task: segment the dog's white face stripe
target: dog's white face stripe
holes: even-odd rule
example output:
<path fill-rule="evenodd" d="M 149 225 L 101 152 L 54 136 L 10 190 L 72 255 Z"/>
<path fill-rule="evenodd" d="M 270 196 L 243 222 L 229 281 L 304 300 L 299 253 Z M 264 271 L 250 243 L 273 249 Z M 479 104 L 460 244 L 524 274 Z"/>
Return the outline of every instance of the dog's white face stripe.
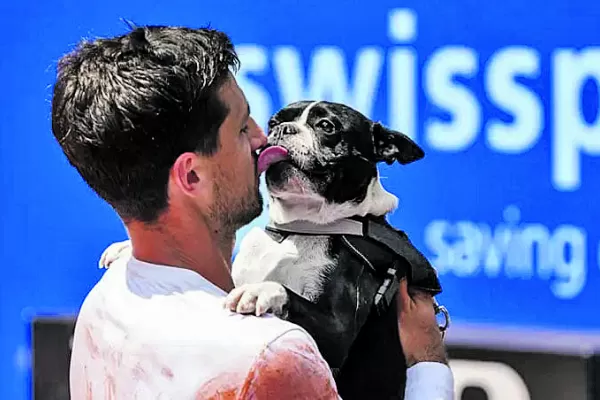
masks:
<path fill-rule="evenodd" d="M 294 136 L 286 139 L 289 149 L 296 152 L 292 155 L 294 159 L 301 168 L 307 168 L 314 162 L 320 159 L 322 148 L 321 150 L 316 137 L 307 123 L 311 109 L 321 101 L 316 101 L 309 104 L 303 111 L 298 118 L 290 123 L 295 125 L 298 131 Z"/>
<path fill-rule="evenodd" d="M 310 112 L 321 101 L 314 101 L 308 105 L 297 119 L 292 123 L 297 126 L 299 133 L 297 136 L 297 140 L 294 140 L 294 144 L 298 144 L 303 151 L 303 154 L 297 154 L 295 159 L 303 168 L 313 162 L 323 163 L 327 158 L 333 156 L 329 149 L 321 147 L 316 136 L 308 124 L 308 119 Z"/>
<path fill-rule="evenodd" d="M 297 121 L 300 125 L 304 125 L 305 126 L 307 124 L 308 116 L 310 112 L 310 111 L 314 106 L 320 102 L 321 101 L 315 101 L 308 105 L 305 110 L 304 110 L 300 116 Z"/>

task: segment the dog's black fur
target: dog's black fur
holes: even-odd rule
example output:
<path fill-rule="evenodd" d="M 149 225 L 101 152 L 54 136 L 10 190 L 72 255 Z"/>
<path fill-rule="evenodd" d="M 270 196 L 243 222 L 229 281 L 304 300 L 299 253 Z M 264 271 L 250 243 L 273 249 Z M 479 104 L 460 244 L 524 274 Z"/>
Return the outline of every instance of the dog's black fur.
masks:
<path fill-rule="evenodd" d="M 276 230 L 267 230 L 268 236 L 251 237 L 243 242 L 233 267 L 235 284 L 252 283 L 246 272 L 253 268 L 266 269 L 261 281 L 275 281 L 285 286 L 288 297 L 280 316 L 305 328 L 315 339 L 320 350 L 334 372 L 339 392 L 343 399 L 403 399 L 407 365 L 399 341 L 396 302 L 391 300 L 383 312 L 378 313 L 374 306 L 375 294 L 385 278 L 385 272 L 392 265 L 397 266 L 397 278 L 407 277 L 410 286 L 426 290 L 435 295 L 441 291 L 435 272 L 424 257 L 413 247 L 404 233 L 393 228 L 385 221 L 385 214 L 390 211 L 389 193 L 374 187 L 379 184 L 376 165 L 380 162 L 408 164 L 423 157 L 423 151 L 406 135 L 386 128 L 347 106 L 335 103 L 306 101 L 289 105 L 273 116 L 269 123 L 268 144 L 288 149 L 289 157 L 273 164 L 266 170 L 266 180 L 270 196 L 271 218 L 284 222 L 304 219 L 318 224 L 349 217 L 378 224 L 405 244 L 404 249 L 392 249 L 376 240 L 363 237 L 339 235 L 315 235 L 304 239 L 321 249 L 330 261 L 328 265 L 315 265 L 316 271 L 310 270 L 310 256 L 300 246 L 302 235 Z M 295 259 L 278 260 L 275 253 L 273 265 L 265 265 L 263 256 L 261 265 L 252 265 L 256 249 L 266 252 L 274 251 L 287 241 L 291 241 L 299 253 Z M 302 266 L 312 276 L 298 276 Z"/>

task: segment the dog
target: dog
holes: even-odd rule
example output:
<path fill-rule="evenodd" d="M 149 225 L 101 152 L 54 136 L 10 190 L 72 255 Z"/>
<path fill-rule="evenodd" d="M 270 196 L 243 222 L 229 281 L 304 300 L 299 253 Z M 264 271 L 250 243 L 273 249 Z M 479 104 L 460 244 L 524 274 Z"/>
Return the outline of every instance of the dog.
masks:
<path fill-rule="evenodd" d="M 380 162 L 407 164 L 423 159 L 424 151 L 405 134 L 387 128 L 346 105 L 324 101 L 300 101 L 288 105 L 273 115 L 268 124 L 268 145 L 259 153 L 257 166 L 265 175 L 268 192 L 269 223 L 265 229 L 253 228 L 243 238 L 232 266 L 232 276 L 236 288 L 226 297 L 225 306 L 239 313 L 260 315 L 269 312 L 303 327 L 314 339 L 333 372 L 342 399 L 403 399 L 406 378 L 406 362 L 400 345 L 395 297 L 399 280 L 407 278 L 411 290 L 421 289 L 437 296 L 442 290 L 435 270 L 418 250 L 414 248 L 405 233 L 390 226 L 385 217 L 398 207 L 398 198 L 384 189 L 379 178 L 377 167 Z M 101 266 L 107 266 L 127 244 L 123 242 L 114 244 L 105 251 L 100 261 Z M 439 306 L 439 310 L 448 318 L 445 308 Z"/>
<path fill-rule="evenodd" d="M 233 264 L 232 275 L 236 288 L 228 296 L 225 305 L 236 312 L 260 315 L 269 312 L 302 326 L 314 337 L 320 350 L 334 372 L 340 395 L 345 399 L 402 399 L 404 393 L 406 364 L 399 341 L 397 315 L 394 299 L 400 278 L 409 278 L 409 287 L 437 295 L 442 291 L 435 271 L 420 252 L 412 246 L 406 235 L 390 226 L 384 217 L 397 208 L 398 198 L 384 189 L 379 179 L 377 164 L 381 162 L 408 164 L 424 158 L 424 151 L 405 134 L 387 128 L 346 105 L 324 101 L 302 101 L 288 105 L 275 114 L 268 122 L 268 145 L 259 153 L 258 168 L 265 173 L 269 199 L 269 223 L 265 229 L 253 228 L 243 238 Z"/>

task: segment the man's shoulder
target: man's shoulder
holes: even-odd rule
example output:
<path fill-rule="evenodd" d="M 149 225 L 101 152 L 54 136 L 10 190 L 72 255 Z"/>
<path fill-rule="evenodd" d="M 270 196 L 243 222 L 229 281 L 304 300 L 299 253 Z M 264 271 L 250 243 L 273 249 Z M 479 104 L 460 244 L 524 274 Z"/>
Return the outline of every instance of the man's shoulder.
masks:
<path fill-rule="evenodd" d="M 221 299 L 201 293 L 183 293 L 173 298 L 151 301 L 125 300 L 127 304 L 120 304 L 119 296 L 111 297 L 114 293 L 100 282 L 87 295 L 81 307 L 78 322 L 86 325 L 111 326 L 119 330 L 121 335 L 141 343 L 147 343 L 153 347 L 186 349 L 194 353 L 210 352 L 214 349 L 228 350 L 249 354 L 258 352 L 288 332 L 293 332 L 296 337 L 304 337 L 308 343 L 313 339 L 299 326 L 269 314 L 259 317 L 234 313 L 221 306 Z"/>
<path fill-rule="evenodd" d="M 224 310 L 225 316 L 217 321 L 213 321 L 216 325 L 221 327 L 219 336 L 228 337 L 228 342 L 231 344 L 235 343 L 235 347 L 241 351 L 245 348 L 249 351 L 261 351 L 272 344 L 286 338 L 292 337 L 298 340 L 302 340 L 311 345 L 315 342 L 304 329 L 292 323 L 280 319 L 269 314 L 258 317 L 250 315 L 244 316 L 245 315 L 234 314 Z"/>

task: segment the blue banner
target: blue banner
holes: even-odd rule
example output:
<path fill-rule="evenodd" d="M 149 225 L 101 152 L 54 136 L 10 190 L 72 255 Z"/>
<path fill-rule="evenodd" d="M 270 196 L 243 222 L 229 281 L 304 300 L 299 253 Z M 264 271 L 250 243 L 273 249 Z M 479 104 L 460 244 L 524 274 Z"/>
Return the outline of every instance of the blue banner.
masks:
<path fill-rule="evenodd" d="M 0 284 L 0 399 L 21 399 L 30 396 L 28 324 L 31 315 L 75 313 L 87 292 L 101 275 L 96 263 L 106 244 L 126 238 L 123 227 L 111 208 L 98 199 L 71 168 L 54 141 L 50 128 L 50 97 L 57 59 L 81 39 L 126 32 L 122 17 L 139 24 L 210 25 L 230 33 L 243 62 L 238 77 L 258 122 L 265 127 L 268 116 L 287 103 L 301 99 L 322 99 L 346 103 L 415 139 L 427 153 L 423 161 L 407 166 L 381 166 L 382 185 L 401 199 L 390 221 L 405 231 L 438 269 L 445 290 L 439 300 L 449 308 L 459 332 L 467 326 L 535 338 L 536 334 L 564 334 L 570 337 L 600 338 L 600 319 L 594 317 L 600 297 L 600 207 L 595 202 L 600 194 L 600 121 L 599 112 L 600 62 L 600 3 L 576 0 L 478 2 L 473 0 L 393 2 L 301 1 L 171 1 L 158 6 L 137 0 L 76 3 L 70 0 L 59 3 L 10 2 L 0 5 L 0 36 L 2 84 L 0 134 L 3 275 Z M 467 334 L 455 340 L 480 340 Z M 266 213 L 253 224 L 265 224 Z M 497 335 L 496 346 L 508 336 Z M 238 243 L 247 228 L 238 233 Z"/>

